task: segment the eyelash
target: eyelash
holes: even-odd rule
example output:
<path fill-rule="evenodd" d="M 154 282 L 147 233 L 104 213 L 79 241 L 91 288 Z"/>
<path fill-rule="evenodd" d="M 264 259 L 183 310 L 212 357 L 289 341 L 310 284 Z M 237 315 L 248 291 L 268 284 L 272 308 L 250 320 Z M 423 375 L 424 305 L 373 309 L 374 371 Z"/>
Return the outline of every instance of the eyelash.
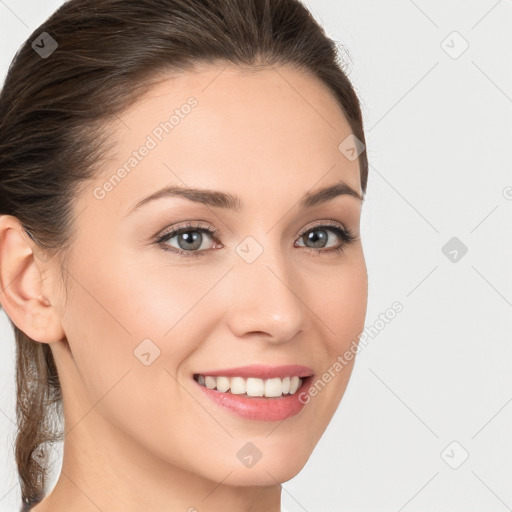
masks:
<path fill-rule="evenodd" d="M 163 250 L 178 254 L 185 257 L 196 257 L 203 256 L 208 250 L 185 251 L 168 245 L 164 243 L 177 236 L 183 233 L 190 232 L 199 232 L 206 233 L 215 241 L 220 234 L 219 230 L 215 229 L 208 225 L 203 225 L 199 223 L 195 225 L 189 224 L 165 232 L 158 236 L 154 243 L 158 244 Z M 325 253 L 330 253 L 339 254 L 343 252 L 346 247 L 356 241 L 359 238 L 349 230 L 336 223 L 327 222 L 307 229 L 301 233 L 297 238 L 300 239 L 310 232 L 327 228 L 331 231 L 335 232 L 342 241 L 338 247 L 321 250 L 323 249 L 305 248 L 309 249 L 308 254 L 312 252 Z"/>

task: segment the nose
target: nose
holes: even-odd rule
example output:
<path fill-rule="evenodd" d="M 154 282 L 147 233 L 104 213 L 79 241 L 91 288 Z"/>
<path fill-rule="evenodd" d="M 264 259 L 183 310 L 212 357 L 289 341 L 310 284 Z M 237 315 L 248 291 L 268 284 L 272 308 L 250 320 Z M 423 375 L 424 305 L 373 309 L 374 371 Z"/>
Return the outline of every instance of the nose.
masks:
<path fill-rule="evenodd" d="M 301 280 L 294 269 L 278 250 L 271 251 L 267 249 L 253 262 L 249 263 L 240 258 L 235 261 L 235 266 L 230 273 L 228 288 L 229 299 L 227 321 L 230 329 L 236 337 L 245 338 L 257 336 L 273 343 L 284 343 L 294 338 L 305 326 L 309 309 L 307 305 L 307 297 L 303 295 L 305 287 L 301 285 Z"/>

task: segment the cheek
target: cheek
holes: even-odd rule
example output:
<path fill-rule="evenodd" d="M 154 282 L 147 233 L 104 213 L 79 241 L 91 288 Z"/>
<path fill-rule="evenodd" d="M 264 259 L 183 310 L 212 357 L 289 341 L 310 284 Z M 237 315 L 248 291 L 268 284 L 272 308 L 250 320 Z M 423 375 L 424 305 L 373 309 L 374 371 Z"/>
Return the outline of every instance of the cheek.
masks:
<path fill-rule="evenodd" d="M 334 358 L 347 349 L 363 330 L 367 306 L 367 294 L 368 282 L 366 265 L 362 253 L 359 251 L 343 264 L 327 267 L 308 274 L 309 303 L 319 320 L 319 326 L 325 334 L 326 344 L 330 357 Z"/>
<path fill-rule="evenodd" d="M 180 448 L 174 444 L 173 439 L 186 439 L 201 411 L 191 400 L 185 389 L 175 379 L 181 364 L 211 332 L 211 323 L 208 318 L 211 302 L 201 300 L 223 275 L 221 270 L 207 271 L 205 267 L 199 271 L 157 266 L 136 267 L 118 261 L 109 263 L 104 260 L 90 273 L 76 268 L 72 271 L 77 281 L 70 283 L 69 302 L 63 321 L 73 358 L 69 363 L 69 387 L 80 390 L 81 402 L 70 406 L 79 410 L 77 416 L 82 417 L 90 411 L 89 420 L 98 414 L 122 430 L 143 441 L 146 446 L 157 453 L 160 448 L 179 458 Z M 183 448 L 185 454 L 197 449 L 197 441 Z M 159 448 L 159 443 L 166 445 Z"/>
<path fill-rule="evenodd" d="M 212 323 L 208 317 L 214 315 L 211 303 L 203 299 L 226 271 L 219 269 L 213 269 L 202 266 L 196 269 L 165 266 L 161 264 L 133 264 L 137 259 L 108 261 L 104 258 L 94 263 L 91 257 L 87 264 L 96 271 L 89 273 L 86 268 L 74 268 L 73 275 L 77 277 L 70 291 L 69 303 L 63 323 L 76 366 L 90 388 L 91 399 L 99 399 L 107 389 L 127 372 L 139 373 L 144 382 L 151 382 L 158 372 L 165 374 L 164 378 L 171 378 L 165 369 L 175 375 L 179 365 L 207 338 Z"/>
<path fill-rule="evenodd" d="M 335 268 L 326 269 L 324 274 L 316 275 L 316 281 L 324 285 L 315 287 L 316 293 L 310 295 L 314 311 L 318 317 L 318 329 L 323 332 L 323 358 L 321 366 L 323 370 L 317 377 L 317 395 L 314 390 L 312 400 L 318 408 L 319 417 L 331 418 L 344 394 L 353 369 L 360 335 L 364 328 L 367 306 L 367 292 L 368 282 L 366 265 L 361 251 L 357 251 L 345 264 Z"/>

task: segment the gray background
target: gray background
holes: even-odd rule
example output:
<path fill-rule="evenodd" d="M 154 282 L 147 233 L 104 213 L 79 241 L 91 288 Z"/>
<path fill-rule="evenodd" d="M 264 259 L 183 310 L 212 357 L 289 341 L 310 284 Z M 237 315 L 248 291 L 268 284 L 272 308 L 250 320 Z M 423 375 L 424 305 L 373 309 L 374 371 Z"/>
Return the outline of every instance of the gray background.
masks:
<path fill-rule="evenodd" d="M 292 511 L 406 511 L 411 510 L 501 512 L 512 508 L 512 345 L 512 176 L 511 169 L 512 137 L 512 4 L 510 0 L 461 1 L 391 0 L 309 0 L 305 2 L 330 35 L 345 46 L 352 80 L 363 103 L 370 171 L 367 197 L 363 210 L 363 242 L 368 265 L 370 294 L 366 326 L 370 326 L 398 299 L 405 309 L 380 331 L 359 354 L 350 384 L 333 420 L 301 474 L 283 485 L 283 510 Z M 19 494 L 12 450 L 14 438 L 14 339 L 3 310 L 0 315 L 0 512 L 16 510 Z M 63 2 L 55 0 L 0 0 L 0 74 L 2 81 L 17 47 Z M 452 247 L 441 249 L 454 236 L 457 260 Z M 469 250 L 461 258 L 461 243 Z"/>

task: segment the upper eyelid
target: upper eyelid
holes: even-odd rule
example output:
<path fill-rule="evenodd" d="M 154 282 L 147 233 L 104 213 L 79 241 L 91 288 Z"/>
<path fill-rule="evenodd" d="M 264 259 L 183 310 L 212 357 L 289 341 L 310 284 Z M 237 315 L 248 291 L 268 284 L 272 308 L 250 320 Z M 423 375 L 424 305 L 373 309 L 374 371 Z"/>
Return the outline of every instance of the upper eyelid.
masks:
<path fill-rule="evenodd" d="M 193 225 L 196 223 L 189 223 L 191 224 L 186 223 L 181 225 L 175 226 L 168 226 L 161 230 L 157 236 L 161 237 L 166 235 L 170 233 L 173 233 L 177 231 L 184 230 L 195 231 L 193 230 L 209 231 L 212 233 L 220 233 L 220 230 L 213 227 L 213 226 L 206 222 L 203 224 L 199 224 L 199 221 L 196 221 L 198 225 Z"/>
<path fill-rule="evenodd" d="M 316 229 L 323 227 L 334 228 L 339 228 L 347 231 L 348 229 L 345 224 L 339 221 L 325 220 L 315 221 L 315 224 L 309 224 L 299 232 L 297 236 L 303 236 L 307 232 L 311 230 Z"/>
<path fill-rule="evenodd" d="M 203 225 L 197 225 L 187 224 L 170 227 L 169 226 L 160 231 L 157 237 L 161 238 L 172 233 L 176 236 L 175 233 L 185 230 L 192 231 L 198 230 L 199 231 L 206 232 L 212 236 L 217 235 L 217 236 L 221 235 L 221 231 L 207 223 Z M 322 227 L 340 228 L 347 231 L 347 227 L 341 221 L 325 220 L 321 220 L 309 225 L 299 231 L 296 236 L 302 236 L 308 231 Z"/>
<path fill-rule="evenodd" d="M 168 241 L 183 232 L 192 231 L 199 231 L 208 234 L 213 239 L 220 238 L 222 234 L 219 229 L 217 229 L 207 223 L 200 225 L 187 224 L 164 228 L 157 237 L 157 241 L 161 241 L 166 236 Z M 295 235 L 296 237 L 301 238 L 308 232 L 315 229 L 324 228 L 330 228 L 333 230 L 340 229 L 349 233 L 350 231 L 342 222 L 330 220 L 321 220 L 316 222 L 313 224 L 309 224 Z M 337 236 L 341 236 L 338 233 Z"/>

